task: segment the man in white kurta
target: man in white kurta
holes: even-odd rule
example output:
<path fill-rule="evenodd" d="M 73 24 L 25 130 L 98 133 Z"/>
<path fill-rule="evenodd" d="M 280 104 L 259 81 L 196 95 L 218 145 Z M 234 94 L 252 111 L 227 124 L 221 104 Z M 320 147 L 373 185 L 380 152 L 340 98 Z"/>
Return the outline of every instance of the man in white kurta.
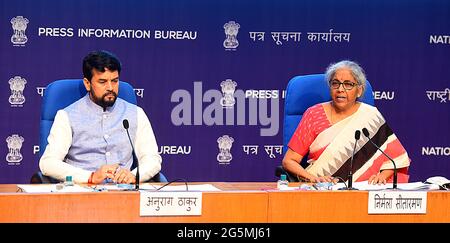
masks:
<path fill-rule="evenodd" d="M 104 51 L 97 51 L 89 54 L 83 61 L 84 84 L 88 92 L 84 97 L 65 108 L 58 111 L 48 137 L 48 144 L 40 161 L 40 168 L 43 174 L 63 181 L 68 176 L 72 176 L 74 183 L 102 183 L 108 180 L 118 183 L 136 183 L 136 169 L 130 171 L 133 162 L 132 149 L 126 130 L 122 125 L 124 120 L 128 120 L 130 137 L 134 146 L 139 167 L 140 181 L 145 181 L 151 178 L 161 170 L 161 157 L 158 153 L 158 148 L 151 124 L 143 109 L 137 106 L 117 97 L 119 86 L 119 76 L 121 65 L 117 58 L 111 53 Z"/>

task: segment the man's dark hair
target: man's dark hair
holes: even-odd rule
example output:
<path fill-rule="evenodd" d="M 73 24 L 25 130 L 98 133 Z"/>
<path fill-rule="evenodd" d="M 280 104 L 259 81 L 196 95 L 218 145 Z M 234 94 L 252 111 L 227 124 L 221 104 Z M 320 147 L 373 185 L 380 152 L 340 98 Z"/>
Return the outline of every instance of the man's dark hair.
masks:
<path fill-rule="evenodd" d="M 88 54 L 83 60 L 83 74 L 86 79 L 90 81 L 93 75 L 92 70 L 95 69 L 101 72 L 104 72 L 106 68 L 111 71 L 117 71 L 120 75 L 121 68 L 121 64 L 118 58 L 112 53 L 107 51 L 102 50 L 100 51 L 94 51 Z"/>

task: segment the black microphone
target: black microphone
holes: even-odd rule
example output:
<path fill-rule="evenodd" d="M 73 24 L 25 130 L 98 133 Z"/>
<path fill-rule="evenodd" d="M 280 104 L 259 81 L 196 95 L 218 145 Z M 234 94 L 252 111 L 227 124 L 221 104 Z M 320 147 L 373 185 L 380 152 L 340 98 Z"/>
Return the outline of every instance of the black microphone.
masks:
<path fill-rule="evenodd" d="M 357 190 L 357 189 L 352 187 L 353 175 L 353 171 L 352 173 L 353 167 L 353 161 L 356 148 L 357 144 L 357 143 L 360 138 L 361 133 L 360 130 L 356 130 L 355 133 L 355 143 L 353 151 L 350 162 L 350 168 L 348 178 L 348 190 Z"/>
<path fill-rule="evenodd" d="M 374 143 L 369 136 L 369 133 L 367 129 L 365 128 L 363 128 L 362 131 L 364 135 L 368 138 L 372 145 L 373 145 L 380 151 L 389 159 L 390 159 L 393 164 L 394 168 L 393 183 L 393 189 L 397 189 L 397 170 L 396 165 L 393 159 L 382 150 L 381 149 L 381 148 Z"/>
<path fill-rule="evenodd" d="M 135 190 L 139 190 L 139 165 L 137 157 L 135 153 L 135 150 L 131 139 L 129 134 L 128 127 L 129 129 L 129 124 L 127 119 L 124 119 L 123 122 L 123 126 L 126 130 L 130 143 L 132 148 L 133 164 L 137 165 L 136 166 L 136 177 Z"/>

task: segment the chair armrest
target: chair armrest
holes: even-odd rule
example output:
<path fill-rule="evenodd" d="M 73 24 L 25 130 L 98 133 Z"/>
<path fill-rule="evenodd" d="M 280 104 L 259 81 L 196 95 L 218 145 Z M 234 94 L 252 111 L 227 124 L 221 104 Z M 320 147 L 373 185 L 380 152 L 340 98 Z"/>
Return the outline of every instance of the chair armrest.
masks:
<path fill-rule="evenodd" d="M 152 178 L 147 181 L 148 182 L 168 182 L 167 178 L 164 176 L 162 172 L 160 172 L 157 174 Z"/>
<path fill-rule="evenodd" d="M 52 177 L 47 176 L 43 175 L 41 171 L 37 171 L 39 172 L 34 173 L 31 178 L 30 181 L 31 184 L 44 184 L 55 183 L 59 183 L 60 181 Z"/>
<path fill-rule="evenodd" d="M 284 169 L 281 165 L 280 165 L 276 167 L 275 172 L 275 176 L 280 178 L 281 174 L 285 174 L 287 178 L 288 181 L 291 182 L 297 182 L 299 181 L 298 178 L 285 170 Z"/>

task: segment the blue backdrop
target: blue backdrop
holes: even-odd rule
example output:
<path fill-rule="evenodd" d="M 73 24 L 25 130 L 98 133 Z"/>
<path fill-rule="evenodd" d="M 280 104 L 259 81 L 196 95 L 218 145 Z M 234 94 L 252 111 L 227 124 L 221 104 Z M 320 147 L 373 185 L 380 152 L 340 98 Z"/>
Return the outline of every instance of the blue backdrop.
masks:
<path fill-rule="evenodd" d="M 151 120 L 163 160 L 163 171 L 169 179 L 183 178 L 189 181 L 275 181 L 274 168 L 281 163 L 283 92 L 289 80 L 296 75 L 323 73 L 329 64 L 344 59 L 350 59 L 361 64 L 373 86 L 376 104 L 407 150 L 412 160 L 410 171 L 412 182 L 436 175 L 450 176 L 449 116 L 450 90 L 448 69 L 450 52 L 450 2 L 443 0 L 325 1 L 249 0 L 245 1 L 219 0 L 124 1 L 80 0 L 51 1 L 17 0 L 0 2 L 0 115 L 0 145 L 0 183 L 27 183 L 30 177 L 38 168 L 39 115 L 43 89 L 50 82 L 59 79 L 82 77 L 81 60 L 90 51 L 100 49 L 110 50 L 121 59 L 123 66 L 121 79 L 132 84 L 138 95 L 138 104 L 144 109 Z"/>

